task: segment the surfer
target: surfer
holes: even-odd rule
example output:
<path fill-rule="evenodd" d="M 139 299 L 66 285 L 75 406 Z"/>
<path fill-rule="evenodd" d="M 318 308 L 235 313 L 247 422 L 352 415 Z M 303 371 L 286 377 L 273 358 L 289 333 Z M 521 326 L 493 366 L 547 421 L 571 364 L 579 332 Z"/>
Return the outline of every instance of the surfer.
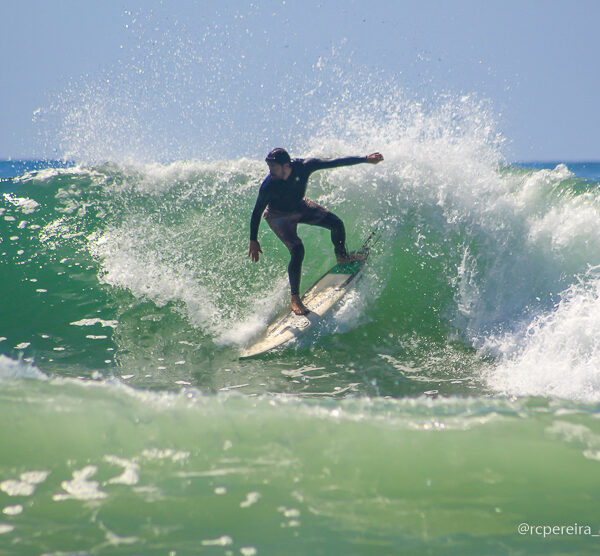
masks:
<path fill-rule="evenodd" d="M 363 254 L 348 254 L 345 243 L 345 229 L 342 220 L 327 209 L 305 197 L 308 178 L 313 171 L 365 163 L 378 164 L 384 157 L 378 152 L 360 157 L 347 157 L 335 159 L 299 158 L 292 160 L 284 148 L 274 148 L 265 159 L 269 167 L 269 174 L 261 184 L 250 222 L 250 241 L 248 255 L 254 262 L 258 262 L 261 249 L 257 238 L 260 219 L 264 212 L 264 217 L 271 229 L 290 251 L 291 258 L 288 267 L 288 272 L 291 295 L 291 310 L 300 316 L 309 312 L 300 299 L 299 292 L 302 262 L 305 254 L 303 243 L 297 234 L 297 224 L 302 223 L 319 226 L 330 230 L 337 262 L 340 264 L 365 259 Z"/>

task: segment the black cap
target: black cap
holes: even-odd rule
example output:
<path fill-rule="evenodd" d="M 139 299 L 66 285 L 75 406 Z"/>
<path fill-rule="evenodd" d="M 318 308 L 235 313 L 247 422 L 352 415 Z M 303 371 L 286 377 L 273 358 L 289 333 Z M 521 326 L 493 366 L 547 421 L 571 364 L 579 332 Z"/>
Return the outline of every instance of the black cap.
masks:
<path fill-rule="evenodd" d="M 270 151 L 265 159 L 266 162 L 273 162 L 282 165 L 286 163 L 291 163 L 291 158 L 287 151 L 283 148 L 277 147 Z"/>

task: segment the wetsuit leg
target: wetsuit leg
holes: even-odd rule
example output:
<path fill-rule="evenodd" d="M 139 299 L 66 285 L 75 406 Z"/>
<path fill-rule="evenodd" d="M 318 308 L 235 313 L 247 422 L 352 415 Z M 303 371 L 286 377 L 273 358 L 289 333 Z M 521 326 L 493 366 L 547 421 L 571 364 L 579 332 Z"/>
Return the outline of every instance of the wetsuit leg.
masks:
<path fill-rule="evenodd" d="M 298 295 L 300 286 L 301 272 L 302 264 L 305 252 L 303 244 L 297 233 L 297 225 L 300 215 L 296 213 L 289 214 L 285 213 L 278 214 L 265 211 L 264 216 L 265 220 L 276 235 L 286 246 L 290 252 L 291 258 L 288 267 L 288 273 L 291 295 Z"/>
<path fill-rule="evenodd" d="M 326 228 L 331 231 L 331 240 L 334 246 L 335 255 L 347 256 L 347 252 L 345 242 L 346 237 L 344 224 L 341 219 L 324 207 L 309 199 L 303 199 L 303 208 L 301 212 L 301 216 L 299 222 Z"/>

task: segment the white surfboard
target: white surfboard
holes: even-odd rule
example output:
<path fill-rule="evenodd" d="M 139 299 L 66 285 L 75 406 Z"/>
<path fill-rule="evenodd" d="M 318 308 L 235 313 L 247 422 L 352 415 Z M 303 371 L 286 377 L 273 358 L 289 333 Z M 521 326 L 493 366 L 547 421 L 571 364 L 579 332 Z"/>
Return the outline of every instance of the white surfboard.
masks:
<path fill-rule="evenodd" d="M 333 267 L 307 290 L 301 299 L 310 312 L 305 315 L 296 315 L 291 309 L 279 316 L 269 325 L 264 335 L 255 343 L 250 346 L 241 353 L 240 358 L 247 358 L 262 354 L 290 343 L 313 326 L 323 318 L 347 292 L 351 284 L 364 266 L 367 260 L 369 252 L 369 244 L 374 236 L 374 231 L 357 252 L 367 255 L 365 260 L 342 264 L 337 264 Z"/>

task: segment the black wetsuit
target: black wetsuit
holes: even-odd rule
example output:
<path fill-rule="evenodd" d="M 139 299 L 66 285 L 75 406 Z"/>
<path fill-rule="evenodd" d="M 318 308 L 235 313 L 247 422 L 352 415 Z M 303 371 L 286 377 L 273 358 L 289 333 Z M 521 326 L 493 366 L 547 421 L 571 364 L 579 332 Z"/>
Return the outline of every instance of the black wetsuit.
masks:
<path fill-rule="evenodd" d="M 277 180 L 268 175 L 261 185 L 250 223 L 250 240 L 257 240 L 258 228 L 263 210 L 265 219 L 274 232 L 290 251 L 291 257 L 288 270 L 291 294 L 296 296 L 299 292 L 302 262 L 304 257 L 304 247 L 297 233 L 297 223 L 305 223 L 326 228 L 331 231 L 331 237 L 336 255 L 346 255 L 344 226 L 342 221 L 327 209 L 304 197 L 308 179 L 311 173 L 318 170 L 352 165 L 367 162 L 366 157 L 346 157 L 344 158 L 326 160 L 313 158 L 307 159 L 294 159 L 291 163 L 291 173 L 287 180 Z"/>

